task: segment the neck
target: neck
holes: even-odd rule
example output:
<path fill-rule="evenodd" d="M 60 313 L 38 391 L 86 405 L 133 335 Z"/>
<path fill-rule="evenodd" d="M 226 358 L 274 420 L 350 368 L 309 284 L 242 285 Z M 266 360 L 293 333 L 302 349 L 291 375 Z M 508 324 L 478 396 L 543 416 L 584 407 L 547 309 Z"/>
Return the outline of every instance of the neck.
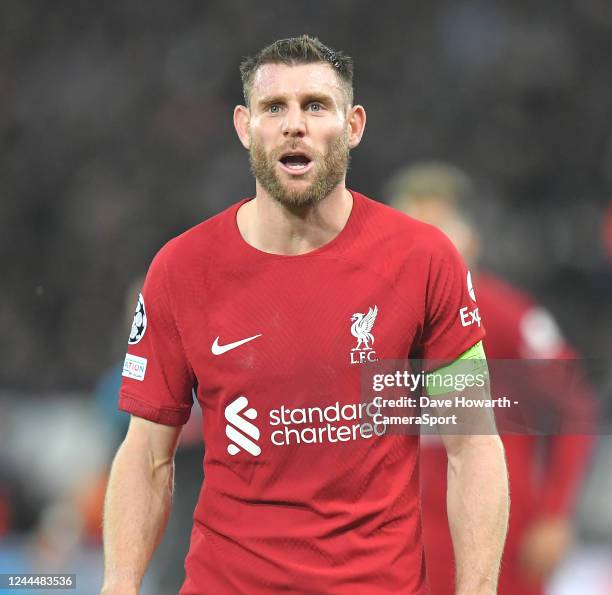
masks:
<path fill-rule="evenodd" d="M 336 237 L 346 225 L 353 206 L 353 199 L 342 181 L 324 199 L 317 203 L 300 207 L 290 207 L 282 204 L 274 199 L 257 183 L 256 197 L 242 206 L 237 213 L 237 223 L 241 234 L 246 242 L 257 249 L 265 252 L 284 255 L 297 255 L 307 253 L 324 245 Z"/>

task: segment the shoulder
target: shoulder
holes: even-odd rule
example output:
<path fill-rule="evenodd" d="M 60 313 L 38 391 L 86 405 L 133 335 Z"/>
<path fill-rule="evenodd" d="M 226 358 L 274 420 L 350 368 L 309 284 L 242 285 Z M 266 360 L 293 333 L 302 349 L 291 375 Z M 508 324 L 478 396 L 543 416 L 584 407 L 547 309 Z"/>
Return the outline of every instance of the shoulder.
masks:
<path fill-rule="evenodd" d="M 227 247 L 228 237 L 231 233 L 236 211 L 243 201 L 234 204 L 217 214 L 188 229 L 179 235 L 172 238 L 159 250 L 153 261 L 161 261 L 167 266 L 182 268 L 202 259 L 210 260 L 217 251 Z"/>
<path fill-rule="evenodd" d="M 418 251 L 421 255 L 428 255 L 435 258 L 457 258 L 457 252 L 454 246 L 447 236 L 436 227 L 413 218 L 387 205 L 359 193 L 353 192 L 361 203 L 361 209 L 364 226 L 369 229 L 393 248 L 401 249 L 400 253 L 408 248 Z"/>

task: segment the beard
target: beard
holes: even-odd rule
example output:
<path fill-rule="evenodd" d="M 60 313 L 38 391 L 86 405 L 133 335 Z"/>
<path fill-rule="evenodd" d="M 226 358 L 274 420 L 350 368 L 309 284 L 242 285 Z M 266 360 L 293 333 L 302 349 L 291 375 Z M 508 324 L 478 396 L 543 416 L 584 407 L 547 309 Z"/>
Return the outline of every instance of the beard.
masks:
<path fill-rule="evenodd" d="M 300 142 L 296 140 L 291 144 L 269 154 L 265 152 L 264 146 L 252 137 L 249 153 L 251 169 L 252 173 L 269 195 L 284 206 L 292 208 L 310 206 L 323 200 L 342 180 L 346 174 L 349 162 L 348 132 L 336 138 L 329 143 L 324 153 L 315 153 L 309 151 L 315 165 L 307 175 L 315 176 L 308 186 L 303 190 L 291 189 L 289 185 L 282 182 L 276 170 L 276 165 L 280 156 L 287 151 L 298 150 L 300 146 Z"/>

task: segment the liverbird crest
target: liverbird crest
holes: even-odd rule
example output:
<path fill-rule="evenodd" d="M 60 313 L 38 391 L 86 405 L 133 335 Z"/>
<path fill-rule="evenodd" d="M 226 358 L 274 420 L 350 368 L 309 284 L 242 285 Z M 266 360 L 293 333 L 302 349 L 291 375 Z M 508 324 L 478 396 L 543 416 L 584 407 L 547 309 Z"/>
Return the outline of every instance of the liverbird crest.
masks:
<path fill-rule="evenodd" d="M 371 350 L 374 342 L 374 337 L 371 331 L 374 325 L 379 310 L 375 304 L 374 306 L 369 308 L 367 314 L 359 313 L 354 313 L 351 317 L 351 321 L 353 321 L 351 328 L 351 333 L 357 340 L 357 346 L 351 350 L 354 351 L 360 351 Z"/>

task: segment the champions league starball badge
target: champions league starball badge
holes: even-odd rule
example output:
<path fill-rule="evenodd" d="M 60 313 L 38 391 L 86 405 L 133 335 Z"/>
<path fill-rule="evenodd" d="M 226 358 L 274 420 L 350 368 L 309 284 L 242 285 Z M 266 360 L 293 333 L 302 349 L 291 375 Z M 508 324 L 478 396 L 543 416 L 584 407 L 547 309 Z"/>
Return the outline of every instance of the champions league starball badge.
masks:
<path fill-rule="evenodd" d="M 140 293 L 138 299 L 130 334 L 128 344 L 135 344 L 139 342 L 144 335 L 147 325 L 147 320 L 143 296 Z"/>

